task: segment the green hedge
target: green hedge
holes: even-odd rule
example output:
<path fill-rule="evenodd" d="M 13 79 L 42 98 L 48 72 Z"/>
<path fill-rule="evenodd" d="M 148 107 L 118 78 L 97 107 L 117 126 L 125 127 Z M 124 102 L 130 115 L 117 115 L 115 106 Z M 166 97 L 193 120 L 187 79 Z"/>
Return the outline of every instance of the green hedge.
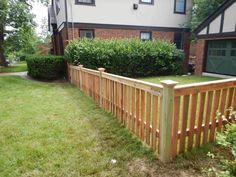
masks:
<path fill-rule="evenodd" d="M 65 76 L 66 68 L 66 63 L 64 59 L 65 58 L 61 56 L 43 55 L 30 55 L 26 57 L 26 60 L 28 68 L 28 73 L 31 77 L 39 79 L 51 80 L 60 78 L 64 76 Z"/>
<path fill-rule="evenodd" d="M 65 56 L 67 61 L 75 65 L 81 64 L 88 68 L 95 69 L 99 67 L 104 67 L 106 70 L 108 72 L 120 75 L 133 77 L 148 76 L 162 75 L 177 74 L 181 72 L 183 55 L 183 52 L 177 49 L 175 45 L 169 42 L 161 41 L 142 41 L 135 39 L 121 39 L 103 40 L 95 39 L 91 40 L 87 39 L 83 39 L 81 40 L 77 40 L 70 42 L 65 51 Z"/>

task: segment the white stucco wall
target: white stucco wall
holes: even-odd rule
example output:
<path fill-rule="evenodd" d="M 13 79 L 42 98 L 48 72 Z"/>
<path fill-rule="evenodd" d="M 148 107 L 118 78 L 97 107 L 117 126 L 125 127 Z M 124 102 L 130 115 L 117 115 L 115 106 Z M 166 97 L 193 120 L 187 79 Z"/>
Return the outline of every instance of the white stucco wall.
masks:
<path fill-rule="evenodd" d="M 198 33 L 198 35 L 203 35 L 207 34 L 207 28 L 206 26 L 203 30 Z"/>
<path fill-rule="evenodd" d="M 233 32 L 235 31 L 236 21 L 236 1 L 234 4 L 229 7 L 229 8 L 225 10 L 225 16 L 224 21 L 223 32 Z"/>
<path fill-rule="evenodd" d="M 218 33 L 220 32 L 220 28 L 222 15 L 219 15 L 216 19 L 211 22 L 209 26 L 209 34 L 213 34 Z"/>
<path fill-rule="evenodd" d="M 192 4 L 192 0 L 187 0 L 186 15 L 174 13 L 174 0 L 154 0 L 154 5 L 139 4 L 139 0 L 96 0 L 96 6 L 80 5 L 75 5 L 75 0 L 67 0 L 68 16 L 68 22 L 87 23 L 112 24 L 125 25 L 150 26 L 163 27 L 182 27 L 187 22 Z M 65 14 L 58 13 L 57 18 L 59 26 L 65 19 Z M 134 3 L 137 3 L 139 7 L 136 11 L 132 8 Z M 60 0 L 61 3 L 61 11 L 65 11 L 62 8 L 64 8 L 64 0 Z"/>

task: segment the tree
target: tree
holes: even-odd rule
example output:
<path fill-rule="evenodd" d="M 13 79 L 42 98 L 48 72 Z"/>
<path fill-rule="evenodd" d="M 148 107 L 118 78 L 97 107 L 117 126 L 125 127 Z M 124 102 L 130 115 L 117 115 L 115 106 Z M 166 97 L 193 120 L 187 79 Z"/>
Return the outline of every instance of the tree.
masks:
<path fill-rule="evenodd" d="M 42 21 L 42 23 L 40 27 L 41 27 L 41 33 L 39 35 L 40 41 L 45 44 L 46 44 L 50 43 L 50 39 L 51 41 L 50 36 L 50 32 L 48 30 L 48 23 L 47 18 L 43 18 Z"/>
<path fill-rule="evenodd" d="M 193 0 L 192 16 L 190 22 L 190 26 L 193 31 L 205 18 L 206 18 L 220 6 L 224 1 L 225 0 Z"/>
<path fill-rule="evenodd" d="M 36 52 L 36 46 L 39 40 L 37 35 L 33 26 L 22 26 L 18 31 L 6 38 L 5 43 L 5 55 L 18 52 L 16 53 L 28 54 L 32 54 Z"/>
<path fill-rule="evenodd" d="M 32 15 L 31 11 L 32 7 L 31 3 L 35 1 L 33 0 L 0 0 L 0 66 L 7 66 L 5 56 L 5 39 L 11 36 L 11 35 L 15 35 L 19 30 L 26 29 L 32 25 L 35 25 L 33 21 L 34 16 Z M 48 4 L 48 0 L 37 0 L 46 5 Z"/>

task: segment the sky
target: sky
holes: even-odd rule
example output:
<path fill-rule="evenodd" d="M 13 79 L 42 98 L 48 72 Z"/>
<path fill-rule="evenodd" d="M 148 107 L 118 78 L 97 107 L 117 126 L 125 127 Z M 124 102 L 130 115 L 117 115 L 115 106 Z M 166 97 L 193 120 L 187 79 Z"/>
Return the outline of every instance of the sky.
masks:
<path fill-rule="evenodd" d="M 35 21 L 38 25 L 36 29 L 36 31 L 39 35 L 41 31 L 40 25 L 41 27 L 42 21 L 42 19 L 46 17 L 47 19 L 48 15 L 48 12 L 47 7 L 41 4 L 41 3 L 36 2 L 33 4 L 33 8 L 32 11 L 36 16 Z"/>

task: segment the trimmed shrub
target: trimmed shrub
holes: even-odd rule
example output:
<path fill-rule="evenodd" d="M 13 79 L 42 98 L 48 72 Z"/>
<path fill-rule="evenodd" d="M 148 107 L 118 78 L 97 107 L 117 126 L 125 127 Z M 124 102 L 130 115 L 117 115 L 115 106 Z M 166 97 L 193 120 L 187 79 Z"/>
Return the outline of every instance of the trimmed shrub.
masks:
<path fill-rule="evenodd" d="M 77 40 L 70 42 L 65 51 L 65 56 L 67 61 L 72 64 L 76 65 L 81 64 L 87 67 L 92 69 L 96 69 L 103 66 L 106 70 L 108 72 L 120 75 L 133 77 L 148 76 L 162 75 L 177 74 L 181 72 L 182 66 L 183 52 L 177 49 L 175 45 L 169 42 L 163 41 L 142 41 L 135 39 L 117 39 L 105 40 L 95 39 L 91 40 L 87 39 L 83 39 L 81 40 Z"/>
<path fill-rule="evenodd" d="M 50 80 L 57 79 L 62 77 L 65 76 L 66 68 L 66 63 L 63 57 L 61 56 L 43 55 L 32 55 L 26 57 L 26 60 L 28 68 L 28 74 L 32 77 L 37 79 Z"/>

